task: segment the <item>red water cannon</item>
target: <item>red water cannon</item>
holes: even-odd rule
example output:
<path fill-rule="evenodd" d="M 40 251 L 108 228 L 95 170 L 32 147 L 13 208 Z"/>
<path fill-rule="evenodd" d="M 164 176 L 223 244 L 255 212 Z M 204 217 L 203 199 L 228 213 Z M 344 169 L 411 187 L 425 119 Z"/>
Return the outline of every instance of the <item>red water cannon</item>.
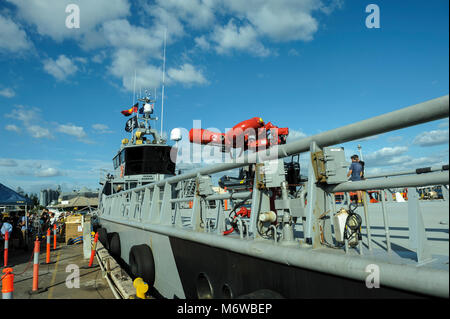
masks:
<path fill-rule="evenodd" d="M 229 152 L 231 148 L 240 148 L 244 150 L 259 150 L 268 148 L 274 145 L 285 144 L 289 132 L 289 128 L 280 128 L 274 125 L 270 122 L 265 124 L 261 117 L 255 117 L 241 122 L 236 125 L 226 133 L 220 133 L 211 131 L 204 129 L 191 129 L 189 133 L 189 138 L 190 142 L 205 145 L 218 146 L 222 147 L 222 152 Z"/>

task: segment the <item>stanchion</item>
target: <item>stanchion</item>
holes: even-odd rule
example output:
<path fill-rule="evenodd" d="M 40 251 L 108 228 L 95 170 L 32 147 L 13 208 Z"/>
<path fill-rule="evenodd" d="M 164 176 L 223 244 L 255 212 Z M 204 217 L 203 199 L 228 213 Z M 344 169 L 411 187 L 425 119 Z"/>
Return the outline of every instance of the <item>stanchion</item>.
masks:
<path fill-rule="evenodd" d="M 55 221 L 55 224 L 53 226 L 53 250 L 56 250 L 57 248 L 57 226 Z"/>
<path fill-rule="evenodd" d="M 41 264 L 48 264 L 52 264 L 56 262 L 50 262 L 51 250 L 51 232 L 49 227 L 47 230 L 46 243 L 47 241 L 46 250 L 46 262 Z"/>
<path fill-rule="evenodd" d="M 96 250 L 96 248 L 98 240 L 98 234 L 97 232 L 94 238 L 94 242 L 91 252 L 91 254 L 89 263 L 89 267 L 92 267 L 93 262 Z"/>
<path fill-rule="evenodd" d="M 33 282 L 32 291 L 29 292 L 29 294 L 38 294 L 47 290 L 47 288 L 45 288 L 39 289 L 39 263 L 40 243 L 40 242 L 37 236 L 34 247 L 34 255 L 33 276 Z"/>
<path fill-rule="evenodd" d="M 7 231 L 5 232 L 4 249 L 4 267 L 7 267 L 8 263 L 8 255 L 9 237 L 9 232 Z"/>
<path fill-rule="evenodd" d="M 98 267 L 98 265 L 94 266 L 92 266 L 96 250 L 97 243 L 98 241 L 98 236 L 99 238 L 98 231 L 95 235 L 90 257 L 89 264 L 88 266 L 80 267 L 83 269 L 94 268 Z"/>
<path fill-rule="evenodd" d="M 2 276 L 2 299 L 13 299 L 14 283 L 14 278 L 13 269 L 11 268 L 5 268 L 2 272 L 6 274 Z"/>

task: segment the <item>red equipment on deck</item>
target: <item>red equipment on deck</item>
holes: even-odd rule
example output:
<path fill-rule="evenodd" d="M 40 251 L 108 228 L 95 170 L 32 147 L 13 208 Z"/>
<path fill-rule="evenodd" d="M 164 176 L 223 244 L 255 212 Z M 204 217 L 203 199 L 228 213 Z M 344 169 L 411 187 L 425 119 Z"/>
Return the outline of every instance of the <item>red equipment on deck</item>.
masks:
<path fill-rule="evenodd" d="M 236 125 L 226 133 L 218 133 L 203 129 L 191 129 L 189 133 L 190 142 L 204 145 L 208 144 L 214 146 L 221 146 L 223 152 L 229 152 L 231 148 L 240 148 L 243 150 L 258 150 L 268 148 L 274 145 L 285 144 L 287 136 L 289 133 L 289 128 L 280 128 L 274 125 L 270 122 L 265 124 L 261 117 L 255 117 L 250 119 L 243 121 Z"/>

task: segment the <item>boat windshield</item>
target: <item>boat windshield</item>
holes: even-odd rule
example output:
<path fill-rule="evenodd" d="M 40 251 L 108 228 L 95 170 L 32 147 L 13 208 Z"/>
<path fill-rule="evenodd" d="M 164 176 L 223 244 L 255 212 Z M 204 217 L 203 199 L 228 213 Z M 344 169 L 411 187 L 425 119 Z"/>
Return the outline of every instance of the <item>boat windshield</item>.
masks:
<path fill-rule="evenodd" d="M 125 175 L 150 174 L 166 174 L 175 175 L 175 163 L 171 161 L 170 155 L 171 147 L 169 146 L 161 146 L 145 145 L 147 146 L 131 147 L 125 148 Z"/>

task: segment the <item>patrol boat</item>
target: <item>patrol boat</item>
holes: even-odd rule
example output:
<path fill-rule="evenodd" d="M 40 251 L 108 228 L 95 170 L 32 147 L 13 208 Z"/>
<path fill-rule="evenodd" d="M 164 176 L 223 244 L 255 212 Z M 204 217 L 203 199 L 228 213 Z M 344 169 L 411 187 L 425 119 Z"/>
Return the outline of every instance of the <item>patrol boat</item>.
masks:
<path fill-rule="evenodd" d="M 115 171 L 102 179 L 98 213 L 100 241 L 116 259 L 120 261 L 133 277 L 140 277 L 151 286 L 154 296 L 166 298 L 348 298 L 449 297 L 448 234 L 448 165 L 369 177 L 362 181 L 349 182 L 346 175 L 349 165 L 339 144 L 444 118 L 449 117 L 449 99 L 447 95 L 435 99 L 288 143 L 282 143 L 261 151 L 248 149 L 243 155 L 229 162 L 206 166 L 180 174 L 175 173 L 175 147 L 168 144 L 150 124 L 153 100 L 143 99 L 143 116 L 129 119 L 127 128 L 131 130 L 131 138 L 123 140 L 120 149 L 113 160 Z M 365 198 L 363 207 L 352 204 L 348 194 L 358 190 L 379 192 L 379 202 L 371 203 Z M 217 192 L 210 175 L 241 168 L 241 175 L 233 187 L 233 178 L 220 178 L 220 184 L 228 189 Z M 420 200 L 416 188 L 431 185 L 442 187 L 443 199 Z M 295 154 L 310 153 L 306 178 L 301 176 Z M 407 189 L 408 199 L 403 202 L 394 200 L 395 189 Z M 336 193 L 343 194 L 342 200 L 336 201 Z M 224 139 L 219 139 L 218 145 L 227 146 Z M 244 141 L 256 142 L 244 134 Z M 173 140 L 177 141 L 181 138 L 174 133 Z"/>

